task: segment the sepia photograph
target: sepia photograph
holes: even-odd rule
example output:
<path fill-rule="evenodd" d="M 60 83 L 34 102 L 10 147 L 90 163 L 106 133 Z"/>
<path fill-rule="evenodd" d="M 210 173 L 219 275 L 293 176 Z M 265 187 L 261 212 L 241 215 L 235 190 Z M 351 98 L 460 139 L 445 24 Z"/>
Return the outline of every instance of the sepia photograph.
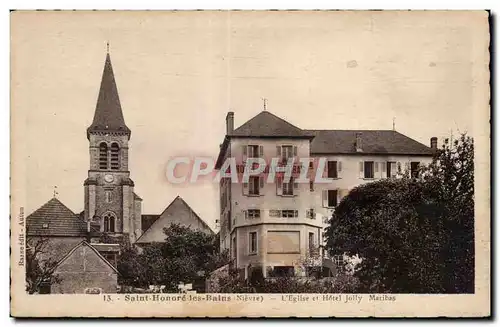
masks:
<path fill-rule="evenodd" d="M 21 317 L 435 317 L 485 317 L 490 315 L 490 42 L 489 11 L 20 11 L 10 12 L 11 36 L 11 315 Z"/>

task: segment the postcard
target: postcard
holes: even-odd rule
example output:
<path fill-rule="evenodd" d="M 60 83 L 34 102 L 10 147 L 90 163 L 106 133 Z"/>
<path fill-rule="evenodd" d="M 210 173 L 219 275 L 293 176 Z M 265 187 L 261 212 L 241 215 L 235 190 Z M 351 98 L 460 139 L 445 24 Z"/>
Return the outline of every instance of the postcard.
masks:
<path fill-rule="evenodd" d="M 202 11 L 11 11 L 11 314 L 15 317 L 485 317 L 491 316 L 490 237 L 490 130 L 489 11 Z"/>

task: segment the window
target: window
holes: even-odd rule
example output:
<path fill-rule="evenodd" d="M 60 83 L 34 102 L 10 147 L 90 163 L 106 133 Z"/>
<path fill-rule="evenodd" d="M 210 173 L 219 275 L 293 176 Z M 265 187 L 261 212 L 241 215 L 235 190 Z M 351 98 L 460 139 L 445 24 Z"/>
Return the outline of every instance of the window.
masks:
<path fill-rule="evenodd" d="M 308 237 L 308 241 L 309 249 L 312 250 L 315 246 L 314 238 L 314 234 L 313 232 L 309 232 Z"/>
<path fill-rule="evenodd" d="M 249 181 L 249 194 L 252 195 L 259 195 L 260 193 L 260 187 L 259 176 L 250 176 Z"/>
<path fill-rule="evenodd" d="M 293 157 L 293 147 L 291 146 L 282 146 L 282 155 L 283 161 L 285 161 L 289 158 Z"/>
<path fill-rule="evenodd" d="M 337 190 L 328 190 L 328 207 L 335 207 L 337 204 Z"/>
<path fill-rule="evenodd" d="M 259 214 L 261 213 L 260 209 L 250 209 L 246 211 L 246 217 L 247 219 L 251 219 L 260 218 L 261 215 Z"/>
<path fill-rule="evenodd" d="M 314 209 L 307 209 L 306 212 L 306 218 L 313 219 L 315 219 L 315 213 Z"/>
<path fill-rule="evenodd" d="M 103 142 L 99 146 L 99 169 L 108 169 L 108 149 L 107 144 Z"/>
<path fill-rule="evenodd" d="M 42 226 L 43 229 L 48 229 L 49 227 L 48 223 L 43 223 Z"/>
<path fill-rule="evenodd" d="M 249 144 L 247 152 L 248 151 L 247 157 L 250 158 L 258 158 L 259 156 L 259 146 L 257 145 L 250 145 Z"/>
<path fill-rule="evenodd" d="M 309 184 L 310 188 L 310 192 L 314 192 L 314 181 L 312 180 L 309 182 L 310 186 Z"/>
<path fill-rule="evenodd" d="M 338 178 L 337 161 L 328 161 L 327 170 L 327 177 L 330 178 Z"/>
<path fill-rule="evenodd" d="M 112 196 L 111 191 L 105 191 L 105 199 L 106 203 L 111 203 L 112 201 Z"/>
<path fill-rule="evenodd" d="M 281 217 L 281 210 L 270 210 L 269 212 L 269 216 L 272 217 L 278 218 Z"/>
<path fill-rule="evenodd" d="M 396 162 L 387 162 L 386 169 L 386 175 L 389 179 L 390 178 L 396 177 L 397 167 Z"/>
<path fill-rule="evenodd" d="M 111 148 L 110 155 L 111 153 L 110 165 L 112 170 L 118 170 L 119 168 L 119 154 L 120 150 L 118 145 L 117 143 L 113 143 L 111 146 Z"/>
<path fill-rule="evenodd" d="M 368 179 L 374 178 L 374 162 L 372 161 L 365 161 L 364 164 L 364 178 L 370 178 Z"/>
<path fill-rule="evenodd" d="M 290 177 L 288 182 L 284 182 L 284 176 L 277 176 L 276 183 L 277 191 L 277 195 L 282 196 L 293 196 L 294 194 L 294 189 L 298 189 L 298 184 L 293 177 Z"/>
<path fill-rule="evenodd" d="M 288 158 L 291 158 L 297 155 L 297 147 L 295 146 L 288 145 L 285 145 L 281 146 L 277 146 L 277 156 L 281 158 L 281 162 L 285 162 L 285 164 L 288 160 Z"/>
<path fill-rule="evenodd" d="M 245 161 L 247 157 L 250 158 L 256 158 L 263 157 L 263 146 L 255 145 L 243 145 L 243 160 Z"/>
<path fill-rule="evenodd" d="M 411 176 L 413 178 L 417 178 L 419 174 L 419 167 L 420 163 L 418 162 L 411 162 L 410 166 Z"/>
<path fill-rule="evenodd" d="M 234 237 L 233 236 L 231 249 L 232 253 L 232 258 L 236 258 L 237 252 L 236 243 L 237 245 L 236 241 L 236 237 Z"/>
<path fill-rule="evenodd" d="M 298 210 L 281 210 L 281 217 L 286 218 L 291 218 L 298 217 Z"/>
<path fill-rule="evenodd" d="M 255 232 L 250 232 L 249 235 L 249 252 L 250 254 L 254 254 L 257 253 L 257 233 Z"/>
<path fill-rule="evenodd" d="M 283 210 L 271 210 L 269 211 L 269 215 L 270 217 L 281 218 L 291 218 L 298 217 L 298 210 L 290 210 L 287 209 Z"/>
<path fill-rule="evenodd" d="M 221 212 L 224 212 L 226 208 L 227 207 L 229 194 L 228 189 L 229 188 L 226 182 L 227 178 L 221 178 L 220 195 L 220 200 Z"/>
<path fill-rule="evenodd" d="M 111 213 L 107 213 L 104 217 L 103 222 L 104 220 L 104 232 L 108 232 L 113 233 L 115 232 L 115 217 Z"/>
<path fill-rule="evenodd" d="M 323 191 L 323 206 L 325 207 L 332 208 L 336 207 L 338 202 L 337 200 L 338 194 L 338 190 L 327 190 Z"/>
<path fill-rule="evenodd" d="M 294 179 L 291 177 L 289 181 L 290 182 L 283 182 L 282 185 L 282 194 L 284 195 L 288 195 L 290 196 L 294 194 L 293 189 L 294 191 Z"/>

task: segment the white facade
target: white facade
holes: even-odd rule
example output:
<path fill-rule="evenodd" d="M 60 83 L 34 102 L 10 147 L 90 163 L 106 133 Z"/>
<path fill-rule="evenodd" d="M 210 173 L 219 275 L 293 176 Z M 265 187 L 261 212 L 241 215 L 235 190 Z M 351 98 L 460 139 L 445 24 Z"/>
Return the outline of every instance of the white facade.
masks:
<path fill-rule="evenodd" d="M 234 158 L 238 167 L 238 182 L 234 182 L 228 177 L 222 179 L 220 185 L 220 224 L 221 250 L 228 250 L 232 260 L 232 265 L 247 277 L 252 269 L 262 269 L 263 276 L 292 271 L 296 275 L 304 274 L 303 267 L 310 258 L 310 249 L 322 246 L 324 229 L 336 206 L 351 189 L 361 184 L 399 175 L 405 171 L 430 162 L 432 157 L 428 155 L 409 155 L 365 154 L 361 151 L 350 154 L 332 154 L 318 155 L 312 154 L 311 143 L 312 138 L 305 134 L 301 136 L 280 137 L 231 134 L 233 116 L 228 113 L 227 124 L 227 135 L 221 147 L 217 168 L 224 171 L 224 162 L 229 158 Z M 242 179 L 245 160 L 254 157 L 262 158 L 268 166 L 273 158 L 283 157 L 285 153 L 294 158 L 297 166 L 301 166 L 300 159 L 309 158 L 313 162 L 306 175 L 313 180 L 317 170 L 321 170 L 320 175 L 328 181 L 324 183 L 299 182 L 300 170 L 292 175 L 295 179 L 290 185 L 277 178 L 270 178 L 266 172 L 245 183 Z M 320 158 L 326 159 L 324 169 L 318 168 L 318 162 Z"/>

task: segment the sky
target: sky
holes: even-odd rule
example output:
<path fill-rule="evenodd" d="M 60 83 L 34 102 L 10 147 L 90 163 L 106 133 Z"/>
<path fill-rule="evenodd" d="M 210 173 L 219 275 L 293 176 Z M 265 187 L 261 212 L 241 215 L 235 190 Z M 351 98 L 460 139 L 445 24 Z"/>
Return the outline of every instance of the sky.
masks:
<path fill-rule="evenodd" d="M 76 213 L 84 209 L 83 183 L 89 168 L 89 154 L 86 128 L 92 123 L 106 52 L 106 42 L 110 43 L 111 59 L 126 124 L 132 131 L 129 147 L 129 167 L 137 194 L 143 198 L 143 213 L 161 213 L 178 194 L 213 228 L 218 217 L 218 185 L 207 182 L 192 185 L 174 185 L 167 182 L 164 170 L 169 159 L 176 156 L 208 156 L 216 158 L 225 133 L 225 118 L 228 111 L 235 112 L 235 128 L 263 110 L 263 98 L 267 98 L 267 110 L 303 129 L 392 129 L 394 118 L 396 130 L 428 146 L 431 136 L 437 136 L 440 142 L 452 133 L 467 132 L 474 137 L 484 134 L 484 116 L 477 113 L 487 106 L 487 27 L 484 14 L 457 12 L 232 12 L 215 11 L 211 12 L 16 12 L 11 15 L 11 143 L 12 195 L 22 202 L 27 215 L 52 198 L 55 185 L 60 200 Z"/>

